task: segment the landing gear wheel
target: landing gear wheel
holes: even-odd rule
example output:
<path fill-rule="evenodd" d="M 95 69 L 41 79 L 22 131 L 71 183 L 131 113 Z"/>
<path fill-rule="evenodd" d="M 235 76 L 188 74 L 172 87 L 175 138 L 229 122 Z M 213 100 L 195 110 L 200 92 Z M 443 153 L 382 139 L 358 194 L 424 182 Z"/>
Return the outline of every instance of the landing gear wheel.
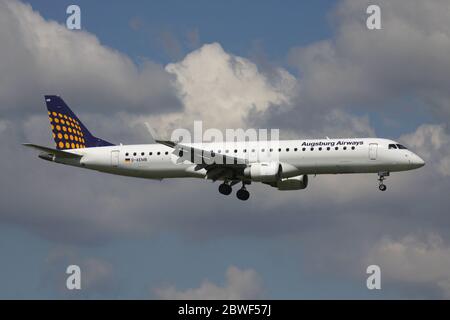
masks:
<path fill-rule="evenodd" d="M 378 173 L 379 189 L 381 191 L 386 191 L 387 188 L 386 185 L 385 186 L 383 182 L 386 178 L 386 177 L 390 175 L 390 173 L 388 172 L 380 172 Z"/>
<path fill-rule="evenodd" d="M 231 194 L 232 190 L 232 187 L 229 185 L 225 183 L 224 183 L 219 186 L 219 192 L 224 195 L 228 195 Z"/>
<path fill-rule="evenodd" d="M 242 188 L 237 191 L 236 195 L 238 199 L 243 201 L 248 200 L 250 195 L 248 191 L 244 188 Z"/>

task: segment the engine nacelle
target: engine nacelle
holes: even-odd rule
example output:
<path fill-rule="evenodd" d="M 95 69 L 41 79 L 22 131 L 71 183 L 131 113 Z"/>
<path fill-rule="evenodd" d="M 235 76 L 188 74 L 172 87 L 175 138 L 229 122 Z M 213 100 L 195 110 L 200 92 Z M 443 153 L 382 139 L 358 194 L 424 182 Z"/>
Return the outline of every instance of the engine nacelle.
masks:
<path fill-rule="evenodd" d="M 244 176 L 251 179 L 252 181 L 263 182 L 277 182 L 281 178 L 282 170 L 282 165 L 278 162 L 261 162 L 255 163 L 249 165 L 248 167 L 244 169 Z"/>
<path fill-rule="evenodd" d="M 308 185 L 308 176 L 306 175 L 301 175 L 293 177 L 284 179 L 283 179 L 277 182 L 276 187 L 280 190 L 298 190 L 305 189 Z"/>

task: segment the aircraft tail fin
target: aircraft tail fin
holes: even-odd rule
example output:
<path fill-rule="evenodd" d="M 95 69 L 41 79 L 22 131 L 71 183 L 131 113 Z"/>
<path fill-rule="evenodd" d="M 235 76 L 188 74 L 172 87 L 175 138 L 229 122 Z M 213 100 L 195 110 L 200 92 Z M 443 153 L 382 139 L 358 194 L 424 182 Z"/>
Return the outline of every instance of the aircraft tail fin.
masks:
<path fill-rule="evenodd" d="M 53 136 L 57 150 L 74 149 L 107 146 L 112 146 L 113 144 L 107 141 L 98 138 L 92 135 L 85 125 L 83 124 L 75 114 L 59 96 L 51 95 L 46 95 L 45 98 L 49 118 Z"/>

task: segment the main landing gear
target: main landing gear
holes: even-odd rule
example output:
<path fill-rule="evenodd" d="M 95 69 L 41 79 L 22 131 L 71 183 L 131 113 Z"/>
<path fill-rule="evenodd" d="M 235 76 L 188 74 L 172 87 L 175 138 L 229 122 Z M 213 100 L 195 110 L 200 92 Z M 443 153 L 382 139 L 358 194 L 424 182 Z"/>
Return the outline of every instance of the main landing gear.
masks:
<path fill-rule="evenodd" d="M 222 183 L 219 187 L 219 192 L 222 194 L 227 195 L 231 194 L 232 190 L 232 187 L 228 184 L 224 182 L 225 183 Z"/>
<path fill-rule="evenodd" d="M 245 187 L 245 185 L 243 185 L 241 189 L 239 189 L 236 193 L 237 198 L 244 201 L 249 199 L 250 194 L 249 193 Z"/>
<path fill-rule="evenodd" d="M 379 190 L 382 191 L 386 191 L 387 188 L 386 185 L 382 182 L 386 179 L 384 178 L 390 175 L 390 173 L 388 172 L 380 172 L 378 173 L 379 179 L 378 177 L 379 185 Z"/>
<path fill-rule="evenodd" d="M 245 185 L 244 181 L 243 184 L 241 188 L 236 192 L 236 195 L 238 199 L 243 201 L 248 200 L 250 195 L 245 186 Z M 231 194 L 232 190 L 232 185 L 233 185 L 239 181 L 235 181 L 234 183 L 230 184 L 229 184 L 226 182 L 222 183 L 219 187 L 219 192 L 222 194 L 227 195 Z"/>

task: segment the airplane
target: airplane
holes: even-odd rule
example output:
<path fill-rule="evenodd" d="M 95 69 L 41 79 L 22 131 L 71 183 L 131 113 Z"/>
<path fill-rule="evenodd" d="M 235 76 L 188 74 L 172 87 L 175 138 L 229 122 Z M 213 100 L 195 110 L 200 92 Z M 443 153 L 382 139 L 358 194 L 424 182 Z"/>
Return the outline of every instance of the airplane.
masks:
<path fill-rule="evenodd" d="M 231 195 L 233 186 L 240 183 L 242 186 L 236 192 L 237 199 L 248 200 L 250 195 L 246 187 L 253 182 L 259 182 L 283 191 L 305 189 L 308 185 L 308 175 L 331 174 L 378 173 L 379 190 L 384 191 L 388 188 L 383 182 L 390 173 L 415 169 L 424 166 L 424 160 L 401 144 L 392 140 L 377 138 L 364 138 L 293 140 L 257 141 L 251 146 L 245 141 L 201 143 L 184 143 L 179 141 L 163 140 L 154 136 L 155 144 L 130 145 L 114 144 L 94 136 L 60 97 L 55 95 L 46 95 L 45 99 L 53 137 L 57 148 L 52 148 L 28 143 L 22 144 L 40 151 L 39 158 L 53 162 L 118 175 L 160 180 L 168 178 L 200 178 L 222 182 L 219 187 L 219 192 L 224 195 Z"/>

